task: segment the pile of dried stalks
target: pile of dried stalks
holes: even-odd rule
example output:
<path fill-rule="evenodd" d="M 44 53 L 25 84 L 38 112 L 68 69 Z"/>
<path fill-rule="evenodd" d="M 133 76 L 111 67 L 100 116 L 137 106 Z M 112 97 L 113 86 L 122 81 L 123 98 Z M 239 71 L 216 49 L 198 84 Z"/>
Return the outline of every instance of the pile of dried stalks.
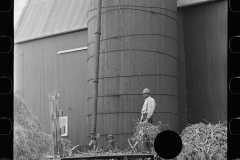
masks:
<path fill-rule="evenodd" d="M 22 98 L 16 94 L 14 96 L 14 160 L 29 160 L 27 159 L 36 160 L 44 160 L 46 155 L 53 155 L 53 146 L 52 139 L 51 135 L 41 132 L 41 128 L 40 123 L 38 117 L 34 116 L 26 105 Z M 69 151 L 73 146 L 70 140 L 62 139 L 63 148 L 65 157 L 67 155 Z"/>
<path fill-rule="evenodd" d="M 227 129 L 226 122 L 222 123 L 222 125 L 219 121 L 219 124 L 214 125 L 209 123 L 208 125 L 201 123 L 187 126 L 183 131 L 181 135 L 182 141 L 184 146 L 181 153 L 180 154 L 177 158 L 179 160 L 197 159 L 198 160 L 226 160 L 227 158 Z"/>
<path fill-rule="evenodd" d="M 187 126 L 183 131 L 181 135 L 182 140 L 183 144 L 183 148 L 182 151 L 178 157 L 174 158 L 174 160 L 227 160 L 227 129 L 226 122 L 222 123 L 214 125 L 209 123 L 208 125 L 201 123 Z M 100 149 L 95 152 L 90 152 L 79 154 L 72 155 L 75 157 L 87 156 L 110 155 L 136 154 L 146 153 L 147 150 L 149 150 L 149 146 L 151 151 L 147 152 L 148 153 L 151 153 L 156 155 L 155 159 L 163 159 L 157 156 L 153 148 L 154 139 L 161 131 L 165 130 L 164 126 L 160 121 L 158 125 L 154 125 L 147 123 L 141 123 L 136 120 L 134 130 L 135 132 L 132 138 L 131 137 L 128 141 L 131 147 L 122 151 L 114 152 L 115 153 L 105 152 Z M 145 145 L 148 144 L 148 146 Z"/>
<path fill-rule="evenodd" d="M 142 123 L 138 120 L 135 122 L 134 133 L 133 137 L 128 140 L 129 144 L 130 144 L 131 148 L 135 149 L 136 147 L 136 151 L 140 153 L 148 152 L 152 153 L 156 152 L 154 150 L 154 141 L 156 137 L 161 131 L 164 127 L 162 123 L 159 121 L 157 125 L 152 124 L 148 123 Z M 130 141 L 131 139 L 134 143 L 133 145 Z"/>
<path fill-rule="evenodd" d="M 35 160 L 39 160 L 43 159 L 44 155 L 49 149 L 50 145 L 49 136 L 41 132 L 41 127 L 39 121 L 39 119 L 32 114 L 21 97 L 15 94 L 14 97 L 14 159 L 17 160 L 24 160 L 28 159 Z"/>

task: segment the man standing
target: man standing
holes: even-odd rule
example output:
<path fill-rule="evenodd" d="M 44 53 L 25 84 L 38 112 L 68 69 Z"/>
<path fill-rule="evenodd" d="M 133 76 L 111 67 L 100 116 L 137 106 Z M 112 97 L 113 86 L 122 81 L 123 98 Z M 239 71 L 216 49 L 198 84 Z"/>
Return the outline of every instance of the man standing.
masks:
<path fill-rule="evenodd" d="M 153 113 L 155 109 L 155 105 L 156 105 L 155 101 L 150 95 L 150 90 L 147 88 L 146 87 L 143 91 L 143 93 L 142 93 L 145 100 L 143 106 L 142 110 L 141 111 L 141 115 L 142 113 L 141 120 L 139 121 L 146 123 L 151 123 L 152 125 L 153 121 Z"/>
<path fill-rule="evenodd" d="M 106 149 L 104 150 L 107 152 L 111 151 L 115 151 L 119 150 L 119 146 L 117 142 L 114 141 L 114 138 L 112 134 L 111 134 L 107 136 L 108 144 Z"/>

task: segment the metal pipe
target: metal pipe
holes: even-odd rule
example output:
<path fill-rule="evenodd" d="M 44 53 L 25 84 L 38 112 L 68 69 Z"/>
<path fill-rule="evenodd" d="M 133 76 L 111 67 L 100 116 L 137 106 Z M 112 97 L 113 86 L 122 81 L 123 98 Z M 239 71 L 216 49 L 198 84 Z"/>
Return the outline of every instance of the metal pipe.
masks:
<path fill-rule="evenodd" d="M 99 62 L 100 44 L 101 26 L 101 14 L 102 0 L 99 0 L 98 3 L 97 18 L 96 33 L 95 54 L 94 70 L 93 85 L 93 104 L 92 117 L 91 132 L 91 136 L 93 136 L 96 132 L 97 114 L 97 110 L 98 92 L 98 80 L 99 66 Z"/>

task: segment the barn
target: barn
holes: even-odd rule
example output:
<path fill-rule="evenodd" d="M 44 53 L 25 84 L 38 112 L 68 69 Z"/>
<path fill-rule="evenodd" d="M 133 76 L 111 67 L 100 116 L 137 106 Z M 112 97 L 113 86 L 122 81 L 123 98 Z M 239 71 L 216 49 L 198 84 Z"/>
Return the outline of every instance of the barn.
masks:
<path fill-rule="evenodd" d="M 180 134 L 187 124 L 191 124 L 208 121 L 214 123 L 227 120 L 227 0 L 183 0 L 173 1 L 170 7 L 160 13 L 166 13 L 168 19 L 164 19 L 159 16 L 159 22 L 155 21 L 148 11 L 143 16 L 146 23 L 136 13 L 140 12 L 140 3 L 125 0 L 120 2 L 128 6 L 136 5 L 134 11 L 124 11 L 130 8 L 125 7 L 123 12 L 128 31 L 134 34 L 135 39 L 130 39 L 134 49 L 142 53 L 135 57 L 146 86 L 150 88 L 152 95 L 156 100 L 158 114 L 154 112 L 154 121 L 160 120 L 157 114 L 174 130 Z M 89 142 L 91 124 L 92 76 L 92 59 L 94 28 L 94 2 L 83 0 L 27 0 L 25 6 L 17 24 L 14 35 L 14 92 L 21 96 L 32 111 L 39 119 L 44 132 L 50 134 L 50 117 L 48 99 L 48 93 L 56 91 L 61 94 L 59 104 L 64 116 L 68 116 L 68 135 L 64 137 L 76 144 L 85 144 Z M 97 126 L 97 131 L 100 135 L 100 144 L 105 147 L 107 134 L 114 134 L 122 149 L 127 147 L 126 139 L 133 134 L 134 119 L 139 119 L 143 101 L 141 94 L 142 90 L 141 82 L 138 77 L 131 58 L 128 58 L 126 39 L 122 36 L 123 32 L 119 17 L 115 19 L 113 16 L 119 16 L 117 11 L 114 7 L 117 3 L 113 1 L 103 0 L 103 16 L 101 40 L 99 95 L 99 100 Z M 137 37 L 136 34 L 143 36 L 145 34 L 139 34 L 136 28 L 145 33 L 160 32 L 155 43 L 146 43 L 142 39 L 151 41 L 155 37 Z M 151 3 L 141 1 L 141 7 L 150 8 Z M 155 54 L 155 50 L 149 50 L 154 47 L 159 53 L 165 52 L 171 55 Z M 131 19 L 130 14 L 134 15 L 136 19 Z M 135 28 L 137 23 L 144 24 Z M 111 12 L 106 10 L 112 7 Z M 168 0 L 162 0 L 163 4 Z M 143 45 L 147 50 L 143 51 Z M 115 54 L 104 54 L 110 52 Z"/>

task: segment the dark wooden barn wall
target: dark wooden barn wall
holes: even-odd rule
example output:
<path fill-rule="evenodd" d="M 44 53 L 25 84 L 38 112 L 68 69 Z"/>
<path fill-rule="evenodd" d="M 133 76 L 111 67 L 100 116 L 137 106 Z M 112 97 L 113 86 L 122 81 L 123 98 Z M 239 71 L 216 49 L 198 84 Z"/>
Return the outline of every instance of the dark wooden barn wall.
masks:
<path fill-rule="evenodd" d="M 195 123 L 204 122 L 203 119 L 213 123 L 217 123 L 220 121 L 227 121 L 227 1 L 215 1 L 209 3 L 188 7 L 182 9 L 183 21 L 183 26 L 185 55 L 186 88 L 187 92 L 187 122 L 192 124 Z M 184 71 L 180 72 L 184 75 Z M 180 51 L 180 53 L 184 53 Z"/>
<path fill-rule="evenodd" d="M 178 123 L 179 129 L 178 127 L 178 131 L 180 134 L 185 127 L 186 127 L 187 123 L 187 111 L 186 92 L 186 82 L 185 63 L 185 55 L 184 42 L 183 23 L 183 17 L 182 10 L 180 9 L 178 9 L 178 111 L 179 115 L 178 120 L 179 125 Z"/>
<path fill-rule="evenodd" d="M 76 32 L 30 41 L 15 45 L 15 61 L 16 67 L 15 67 L 17 74 L 15 75 L 17 87 L 16 88 L 16 93 L 19 93 L 26 102 L 28 107 L 32 110 L 33 114 L 39 117 L 43 132 L 50 134 L 50 120 L 48 100 L 48 94 L 55 90 L 61 94 L 59 103 L 60 107 L 63 111 L 64 116 L 68 116 L 69 120 L 69 136 L 67 138 L 74 143 L 72 144 L 87 143 L 86 137 L 87 133 L 87 118 L 86 114 L 88 89 L 87 80 L 87 62 L 88 54 L 87 50 L 80 51 L 62 54 L 56 54 L 59 51 L 88 46 L 87 45 L 87 30 Z"/>

